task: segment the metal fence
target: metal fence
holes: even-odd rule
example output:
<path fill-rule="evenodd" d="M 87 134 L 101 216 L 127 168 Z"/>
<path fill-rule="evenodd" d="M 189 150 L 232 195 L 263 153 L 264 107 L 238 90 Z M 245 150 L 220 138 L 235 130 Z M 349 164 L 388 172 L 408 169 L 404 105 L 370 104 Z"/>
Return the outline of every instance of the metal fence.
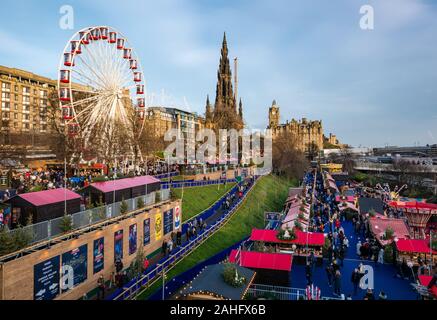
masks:
<path fill-rule="evenodd" d="M 245 298 L 250 299 L 256 299 L 279 300 L 294 300 L 305 299 L 306 293 L 305 289 L 285 287 L 268 285 L 256 284 L 252 284 L 249 288 L 246 294 Z"/>
<path fill-rule="evenodd" d="M 86 210 L 71 215 L 72 223 L 72 231 L 81 229 L 114 217 L 121 215 L 121 202 L 117 202 L 112 204 Z M 54 219 L 26 226 L 20 229 L 15 229 L 8 231 L 13 235 L 14 232 L 22 231 L 29 235 L 30 240 L 29 245 L 50 239 L 64 233 L 61 227 L 64 217 L 60 217 Z M 159 201 L 165 201 L 170 199 L 170 189 L 162 189 L 162 190 L 150 193 L 151 194 L 125 200 L 127 207 L 127 212 L 138 209 L 138 203 L 139 199 L 143 199 L 144 206 L 150 206 L 156 202 L 156 194 L 160 193 Z"/>

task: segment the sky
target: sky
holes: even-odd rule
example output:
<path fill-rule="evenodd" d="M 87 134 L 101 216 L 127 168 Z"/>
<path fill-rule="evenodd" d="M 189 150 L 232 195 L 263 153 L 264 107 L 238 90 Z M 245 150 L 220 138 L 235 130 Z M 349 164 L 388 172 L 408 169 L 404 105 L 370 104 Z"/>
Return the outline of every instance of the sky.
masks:
<path fill-rule="evenodd" d="M 268 109 L 275 98 L 280 108 L 281 121 L 304 118 L 322 121 L 325 134 L 335 133 L 342 143 L 365 147 L 390 145 L 407 146 L 437 143 L 437 0 L 315 0 L 311 1 L 273 0 L 191 0 L 55 1 L 19 0 L 2 3 L 2 18 L 0 24 L 0 65 L 19 68 L 52 78 L 57 78 L 59 59 L 68 40 L 79 29 L 90 26 L 107 25 L 121 31 L 129 40 L 141 60 L 149 93 L 154 103 L 172 106 L 203 114 L 207 93 L 214 102 L 221 42 L 226 31 L 230 60 L 238 56 L 238 95 L 242 98 L 245 123 L 251 128 L 266 128 Z M 71 5 L 74 10 L 74 30 L 66 30 L 59 28 L 60 9 L 64 5 Z M 374 30 L 360 29 L 360 7 L 369 4 L 374 8 Z"/>

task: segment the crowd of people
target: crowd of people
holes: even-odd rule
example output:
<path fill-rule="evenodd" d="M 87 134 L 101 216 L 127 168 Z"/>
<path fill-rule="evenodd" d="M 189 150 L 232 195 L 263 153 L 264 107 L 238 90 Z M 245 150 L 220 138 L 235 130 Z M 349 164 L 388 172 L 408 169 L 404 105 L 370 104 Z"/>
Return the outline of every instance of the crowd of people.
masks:
<path fill-rule="evenodd" d="M 342 225 L 346 219 L 344 213 L 340 211 L 335 201 L 335 194 L 324 188 L 322 175 L 318 172 L 315 183 L 312 174 L 306 176 L 305 184 L 308 186 L 308 192 L 311 197 L 314 195 L 313 215 L 309 227 L 310 231 L 327 233 L 328 245 L 325 249 L 324 255 L 326 259 L 325 271 L 328 285 L 333 291 L 333 295 L 348 300 L 359 298 L 359 284 L 365 273 L 363 267 L 363 263 L 359 263 L 350 276 L 350 281 L 352 282 L 354 290 L 346 295 L 342 286 L 342 280 L 344 276 L 342 272 L 345 258 L 349 250 L 355 249 L 350 247 L 348 238 Z M 364 243 L 358 242 L 356 252 L 359 259 L 374 259 L 375 263 L 383 263 L 384 250 L 377 246 L 376 242 L 371 239 L 367 218 L 359 215 L 353 218 L 355 236 L 367 239 Z M 311 285 L 313 276 L 315 263 L 310 254 L 307 259 L 305 270 L 307 285 Z M 361 299 L 370 300 L 375 299 L 375 295 L 369 288 Z M 377 299 L 387 300 L 387 294 L 381 291 Z M 314 184 L 315 190 L 312 189 Z"/>

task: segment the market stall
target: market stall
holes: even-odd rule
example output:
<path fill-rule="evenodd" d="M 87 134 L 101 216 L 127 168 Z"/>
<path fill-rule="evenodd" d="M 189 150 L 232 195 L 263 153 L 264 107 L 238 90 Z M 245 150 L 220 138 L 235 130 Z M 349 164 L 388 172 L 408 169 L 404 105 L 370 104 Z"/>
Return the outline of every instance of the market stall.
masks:
<path fill-rule="evenodd" d="M 415 267 L 419 265 L 418 261 L 419 257 L 422 261 L 432 261 L 435 265 L 437 262 L 437 251 L 430 248 L 430 239 L 399 239 L 396 243 L 396 247 L 398 252 L 397 259 L 400 263 L 404 260 L 412 262 Z"/>

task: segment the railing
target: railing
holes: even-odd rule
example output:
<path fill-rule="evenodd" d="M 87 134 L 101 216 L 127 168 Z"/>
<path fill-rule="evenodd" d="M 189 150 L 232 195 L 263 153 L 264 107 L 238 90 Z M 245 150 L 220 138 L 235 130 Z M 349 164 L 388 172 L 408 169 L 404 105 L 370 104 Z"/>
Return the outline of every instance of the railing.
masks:
<path fill-rule="evenodd" d="M 221 228 L 238 208 L 240 204 L 244 201 L 248 194 L 255 184 L 257 179 L 256 178 L 254 183 L 234 205 L 228 211 L 218 218 L 214 224 L 208 226 L 194 239 L 184 243 L 182 246 L 176 248 L 174 252 L 171 253 L 169 257 L 165 259 L 137 280 L 123 288 L 122 292 L 112 297 L 112 300 L 120 300 L 133 299 L 137 296 L 139 292 L 143 290 L 145 285 L 149 286 L 155 282 L 164 272 L 164 274 L 173 267 L 177 263 L 199 246 L 208 238 Z"/>
<path fill-rule="evenodd" d="M 194 187 L 210 185 L 214 185 L 226 183 L 235 183 L 237 179 L 219 179 L 215 180 L 203 180 L 195 181 L 191 180 L 187 181 L 177 181 L 171 182 L 171 188 L 180 188 L 184 187 L 186 188 L 190 187 Z M 165 189 L 169 188 L 169 182 L 163 181 L 165 182 L 161 182 L 161 189 Z"/>
<path fill-rule="evenodd" d="M 75 213 L 71 215 L 72 223 L 72 231 L 79 230 L 92 225 L 121 215 L 121 202 L 115 202 L 115 203 Z M 60 217 L 53 219 L 26 226 L 19 229 L 13 229 L 8 232 L 12 235 L 16 232 L 23 232 L 29 236 L 30 240 L 28 244 L 29 245 L 48 240 L 61 234 L 64 232 L 60 227 L 64 217 Z M 162 190 L 150 193 L 151 194 L 125 200 L 127 207 L 127 212 L 133 211 L 138 209 L 138 201 L 141 197 L 145 206 L 149 206 L 156 203 L 156 193 L 160 192 L 160 201 L 165 201 L 171 198 L 169 189 L 162 189 Z"/>
<path fill-rule="evenodd" d="M 293 300 L 306 299 L 306 291 L 305 289 L 285 287 L 268 285 L 258 284 L 252 284 L 249 288 L 246 294 L 247 298 L 257 299 L 262 298 L 266 299 L 283 300 Z"/>

